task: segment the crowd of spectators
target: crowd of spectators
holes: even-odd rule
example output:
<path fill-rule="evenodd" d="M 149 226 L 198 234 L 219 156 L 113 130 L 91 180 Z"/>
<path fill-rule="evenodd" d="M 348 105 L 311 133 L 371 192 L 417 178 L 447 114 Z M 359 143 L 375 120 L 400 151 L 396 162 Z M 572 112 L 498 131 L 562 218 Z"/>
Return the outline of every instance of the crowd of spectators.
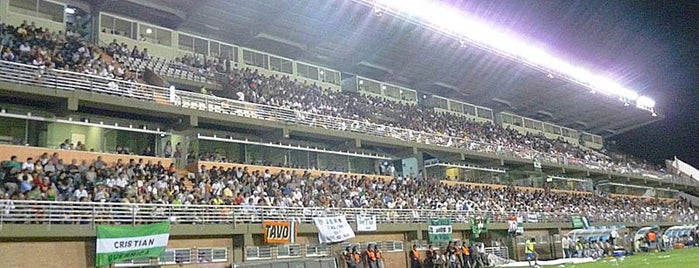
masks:
<path fill-rule="evenodd" d="M 69 31 L 65 32 L 51 32 L 44 28 L 37 27 L 34 22 L 28 23 L 26 21 L 17 27 L 0 23 L 0 51 L 2 51 L 2 60 L 32 65 L 37 67 L 41 70 L 52 69 L 71 71 L 108 78 L 116 78 L 135 82 L 135 75 L 115 62 L 108 62 L 102 57 L 103 49 L 88 43 L 80 34 Z"/>
<path fill-rule="evenodd" d="M 563 218 L 567 215 L 576 214 L 588 215 L 593 219 L 604 219 L 614 221 L 636 221 L 662 219 L 698 219 L 694 209 L 685 201 L 602 196 L 589 193 L 576 193 L 545 190 L 532 191 L 508 187 L 482 186 L 461 184 L 448 185 L 437 179 L 397 177 L 391 180 L 362 175 L 330 174 L 315 176 L 309 171 L 299 172 L 291 170 L 283 170 L 278 173 L 258 170 L 251 171 L 242 166 L 234 168 L 213 167 L 209 169 L 202 167 L 188 176 L 180 177 L 173 164 L 166 167 L 161 163 L 134 158 L 124 161 L 120 159 L 115 163 L 107 163 L 100 157 L 91 162 L 73 159 L 68 162 L 63 160 L 58 153 L 51 154 L 45 153 L 35 159 L 31 158 L 21 161 L 14 156 L 2 163 L 0 198 L 5 199 L 93 202 L 146 203 L 184 205 L 188 204 L 239 205 L 249 209 L 263 206 L 281 208 L 297 207 L 310 208 L 383 208 L 409 210 L 413 211 L 423 209 L 442 213 L 450 210 L 489 213 L 500 216 L 515 213 L 545 213 Z"/>
<path fill-rule="evenodd" d="M 480 123 L 464 117 L 436 111 L 432 108 L 349 92 L 339 92 L 323 88 L 314 83 L 302 82 L 285 75 L 266 76 L 248 68 L 240 69 L 231 66 L 230 61 L 224 58 L 202 58 L 198 56 L 184 56 L 173 60 L 177 64 L 190 67 L 207 76 L 221 77 L 225 90 L 220 94 L 244 101 L 354 120 L 375 123 L 385 126 L 409 129 L 408 138 L 420 142 L 433 142 L 443 145 L 507 154 L 532 159 L 584 165 L 591 168 L 610 169 L 624 173 L 643 169 L 658 170 L 655 166 L 610 154 L 571 144 L 562 139 L 550 139 L 543 136 L 523 133 L 491 123 Z M 117 62 L 106 63 L 101 53 L 150 60 L 147 49 L 130 48 L 125 44 L 114 41 L 103 49 L 89 44 L 78 34 L 67 32 L 52 33 L 25 21 L 18 27 L 1 24 L 0 36 L 2 41 L 2 59 L 51 68 L 64 69 L 88 74 L 134 80 L 134 76 Z M 424 138 L 423 134 L 440 137 L 437 141 Z"/>
<path fill-rule="evenodd" d="M 355 93 L 334 91 L 329 88 L 325 89 L 315 83 L 301 82 L 286 75 L 278 75 L 266 76 L 249 68 L 230 68 L 227 58 L 202 60 L 194 55 L 175 59 L 177 63 L 187 65 L 213 77 L 213 73 L 223 73 L 222 83 L 226 91 L 213 93 L 226 97 L 231 97 L 238 100 L 318 114 L 379 124 L 391 127 L 399 127 L 415 131 L 414 138 L 419 141 L 421 133 L 430 133 L 444 138 L 439 141 L 442 145 L 446 145 L 499 152 L 507 151 L 519 156 L 525 156 L 529 158 L 543 158 L 547 156 L 569 159 L 576 163 L 590 165 L 594 168 L 612 169 L 625 173 L 633 169 L 647 169 L 657 171 L 662 170 L 644 161 L 640 161 L 621 155 L 608 153 L 604 150 L 598 151 L 571 144 L 562 138 L 552 139 L 539 135 L 524 133 L 494 124 L 482 123 L 461 116 L 435 111 L 434 109 L 404 102 L 393 101 L 389 99 Z"/>

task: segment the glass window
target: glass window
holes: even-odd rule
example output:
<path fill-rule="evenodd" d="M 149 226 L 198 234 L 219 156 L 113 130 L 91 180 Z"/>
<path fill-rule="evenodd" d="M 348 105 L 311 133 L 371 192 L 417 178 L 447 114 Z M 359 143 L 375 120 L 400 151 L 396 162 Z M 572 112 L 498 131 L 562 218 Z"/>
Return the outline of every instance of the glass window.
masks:
<path fill-rule="evenodd" d="M 271 55 L 269 64 L 270 66 L 270 70 L 287 73 L 288 74 L 292 74 L 293 72 L 292 68 L 293 64 L 293 62 L 289 60 L 272 56 Z"/>
<path fill-rule="evenodd" d="M 359 83 L 358 81 L 359 86 L 359 90 L 362 91 L 375 94 L 381 95 L 382 92 L 380 84 L 376 82 L 359 78 Z"/>
<path fill-rule="evenodd" d="M 598 144 L 602 144 L 603 142 L 603 140 L 601 136 L 594 135 L 593 138 L 593 142 Z"/>
<path fill-rule="evenodd" d="M 341 85 L 341 76 L 339 72 L 331 70 L 325 69 L 321 69 L 319 72 L 319 77 L 321 82 L 325 82 L 335 84 L 337 85 Z"/>
<path fill-rule="evenodd" d="M 463 106 L 464 106 L 461 102 L 453 101 L 455 100 L 450 100 L 449 103 L 449 107 L 451 111 L 459 113 L 463 113 L 464 111 Z"/>
<path fill-rule="evenodd" d="M 400 99 L 400 95 L 402 90 L 397 87 L 389 85 L 384 85 L 384 89 L 383 91 L 385 96 L 395 99 Z"/>
<path fill-rule="evenodd" d="M 22 9 L 27 11 L 31 11 L 35 12 L 37 8 L 37 0 L 10 0 L 9 2 L 9 6 L 12 7 L 19 9 Z"/>
<path fill-rule="evenodd" d="M 417 100 L 417 92 L 413 90 L 407 90 L 405 88 L 401 94 L 401 99 L 405 101 L 416 102 Z"/>
<path fill-rule="evenodd" d="M 388 241 L 390 242 L 386 242 L 386 249 L 384 249 L 388 252 L 400 252 L 404 250 L 404 245 L 403 241 Z"/>
<path fill-rule="evenodd" d="M 524 127 L 527 128 L 531 128 L 529 129 L 533 128 L 533 124 L 532 120 L 525 118 L 524 119 Z"/>
<path fill-rule="evenodd" d="M 198 248 L 198 258 L 197 263 L 224 262 L 228 261 L 228 252 L 227 248 Z"/>
<path fill-rule="evenodd" d="M 297 68 L 297 73 L 299 76 L 315 80 L 318 80 L 319 76 L 319 71 L 316 67 L 296 62 Z"/>
<path fill-rule="evenodd" d="M 192 262 L 191 257 L 191 249 L 167 249 L 164 253 L 159 259 L 159 264 L 187 264 Z"/>
<path fill-rule="evenodd" d="M 523 126 L 522 117 L 513 115 L 512 117 L 513 121 L 513 125 L 518 126 Z"/>
<path fill-rule="evenodd" d="M 236 47 L 224 44 L 220 44 L 220 57 L 224 58 L 228 58 L 228 59 L 236 62 L 238 61 L 237 56 L 237 49 Z"/>
<path fill-rule="evenodd" d="M 544 131 L 544 123 L 540 121 L 535 121 L 535 129 L 542 131 Z"/>
<path fill-rule="evenodd" d="M 548 133 L 553 133 L 553 126 L 549 124 L 544 124 L 544 131 Z"/>
<path fill-rule="evenodd" d="M 268 69 L 268 55 L 251 51 L 247 50 L 243 50 L 243 59 L 245 64 L 259 67 L 263 68 Z"/>
<path fill-rule="evenodd" d="M 478 117 L 479 117 L 492 120 L 493 118 L 493 114 L 492 110 L 478 107 L 477 109 Z"/>
<path fill-rule="evenodd" d="M 157 28 L 149 25 L 143 24 L 138 24 L 140 36 L 140 40 L 155 44 L 167 46 L 172 46 L 172 32 L 168 30 Z"/>
<path fill-rule="evenodd" d="M 156 36 L 157 44 L 165 46 L 172 46 L 172 32 L 168 30 L 158 28 L 155 32 L 156 32 Z"/>
<path fill-rule="evenodd" d="M 288 257 L 288 258 L 295 257 L 300 257 L 300 245 L 290 244 L 288 245 L 280 245 L 277 247 L 278 253 L 277 257 L 278 256 L 279 258 Z"/>
<path fill-rule="evenodd" d="M 329 254 L 329 247 L 328 245 L 324 245 L 320 244 L 322 245 L 307 245 L 306 248 L 306 256 L 328 256 Z"/>
<path fill-rule="evenodd" d="M 554 125 L 553 128 L 553 133 L 557 135 L 561 135 L 561 127 L 557 126 Z"/>
<path fill-rule="evenodd" d="M 38 0 L 38 12 L 40 16 L 44 17 L 48 16 L 48 20 L 49 19 L 56 22 L 63 22 L 64 18 L 65 6 L 60 4 L 50 2 L 41 0 Z"/>
<path fill-rule="evenodd" d="M 569 137 L 577 139 L 579 138 L 579 134 L 578 131 L 574 130 L 570 130 L 570 135 Z"/>
<path fill-rule="evenodd" d="M 215 57 L 219 57 L 220 55 L 220 43 L 219 43 L 215 41 L 210 41 L 209 44 L 209 55 Z"/>
<path fill-rule="evenodd" d="M 503 112 L 502 117 L 503 123 L 510 124 L 514 123 L 513 122 L 512 116 L 508 114 L 504 114 Z"/>
<path fill-rule="evenodd" d="M 179 34 L 178 39 L 178 48 L 181 50 L 189 52 L 193 52 L 194 50 L 194 38 L 191 36 L 183 34 Z"/>
<path fill-rule="evenodd" d="M 101 14 L 100 25 L 101 23 L 101 28 L 102 32 L 115 35 L 123 36 L 129 38 L 135 39 L 135 33 L 133 30 L 133 23 L 130 21 L 118 18 L 105 14 Z"/>
<path fill-rule="evenodd" d="M 476 107 L 472 105 L 465 104 L 463 105 L 464 111 L 464 113 L 470 115 L 475 116 L 476 114 Z"/>
<path fill-rule="evenodd" d="M 197 54 L 204 55 L 208 55 L 208 40 L 203 39 L 194 37 L 194 53 Z"/>
<path fill-rule="evenodd" d="M 434 106 L 437 108 L 446 109 L 444 110 L 448 109 L 448 104 L 447 106 L 448 101 L 447 99 L 442 97 L 434 96 L 433 99 Z"/>
<path fill-rule="evenodd" d="M 57 22 L 64 22 L 64 10 L 65 5 L 55 3 L 42 0 L 9 0 L 9 6 L 10 10 L 14 12 L 52 21 Z"/>
<path fill-rule="evenodd" d="M 131 21 L 121 19 L 117 18 L 114 18 L 114 29 L 113 27 L 114 32 L 111 34 L 119 35 L 133 39 L 135 39 L 135 31 L 133 31 L 133 26 Z"/>

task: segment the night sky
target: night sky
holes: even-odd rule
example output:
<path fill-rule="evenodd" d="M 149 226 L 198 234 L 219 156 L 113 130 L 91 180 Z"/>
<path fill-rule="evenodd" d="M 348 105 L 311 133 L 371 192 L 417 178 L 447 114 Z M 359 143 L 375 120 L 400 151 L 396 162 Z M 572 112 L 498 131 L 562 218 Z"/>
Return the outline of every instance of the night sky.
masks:
<path fill-rule="evenodd" d="M 699 168 L 699 154 L 695 149 L 699 139 L 699 29 L 699 1 L 694 0 L 680 1 L 589 1 L 513 0 L 463 1 L 445 0 L 467 12 L 488 22 L 504 28 L 544 48 L 551 53 L 596 73 L 605 75 L 638 92 L 654 99 L 661 114 L 666 116 L 665 120 L 611 138 L 624 152 L 659 163 L 676 155 L 685 162 Z"/>

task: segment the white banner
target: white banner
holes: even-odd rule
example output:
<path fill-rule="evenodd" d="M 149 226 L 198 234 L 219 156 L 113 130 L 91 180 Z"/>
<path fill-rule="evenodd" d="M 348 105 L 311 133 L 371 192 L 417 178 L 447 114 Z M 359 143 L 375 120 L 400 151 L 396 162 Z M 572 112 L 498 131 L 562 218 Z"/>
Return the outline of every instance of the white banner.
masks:
<path fill-rule="evenodd" d="M 699 170 L 675 157 L 673 162 L 672 164 L 679 172 L 691 177 L 696 180 L 699 180 Z"/>
<path fill-rule="evenodd" d="M 357 215 L 356 217 L 357 227 L 357 231 L 376 231 L 377 229 L 376 216 L 374 215 L 363 216 L 361 215 Z"/>
<path fill-rule="evenodd" d="M 345 216 L 338 216 L 334 217 L 324 217 L 314 218 L 314 222 L 318 230 L 319 243 L 324 244 L 341 242 L 355 237 L 354 232 L 347 221 Z"/>

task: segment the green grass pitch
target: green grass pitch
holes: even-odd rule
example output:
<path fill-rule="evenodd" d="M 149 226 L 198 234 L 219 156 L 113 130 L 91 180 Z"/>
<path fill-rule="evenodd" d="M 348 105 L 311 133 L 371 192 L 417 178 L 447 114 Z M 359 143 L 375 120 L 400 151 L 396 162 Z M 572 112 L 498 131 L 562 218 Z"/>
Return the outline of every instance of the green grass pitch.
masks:
<path fill-rule="evenodd" d="M 649 253 L 643 253 L 632 256 L 625 257 L 623 260 L 619 258 L 607 258 L 599 260 L 593 263 L 577 264 L 568 264 L 564 266 L 543 266 L 546 268 L 562 267 L 573 268 L 638 268 L 646 267 L 651 268 L 690 268 L 694 267 L 699 268 L 699 248 L 691 248 L 687 249 L 672 250 L 667 252 Z"/>

